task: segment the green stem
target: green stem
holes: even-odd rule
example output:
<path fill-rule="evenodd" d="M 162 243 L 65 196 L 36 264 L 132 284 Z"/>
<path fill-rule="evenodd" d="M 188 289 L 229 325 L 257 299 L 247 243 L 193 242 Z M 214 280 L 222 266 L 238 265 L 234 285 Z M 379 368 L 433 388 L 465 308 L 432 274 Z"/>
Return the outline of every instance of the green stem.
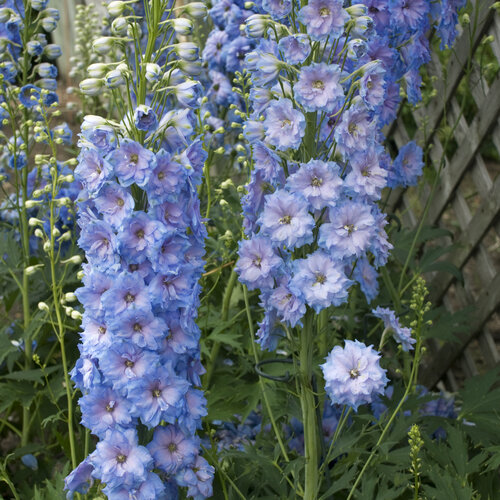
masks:
<path fill-rule="evenodd" d="M 224 293 L 221 317 L 221 321 L 224 323 L 228 320 L 229 312 L 229 307 L 233 291 L 237 281 L 237 274 L 233 269 L 232 271 Z M 215 342 L 213 345 L 210 358 L 205 377 L 205 387 L 208 388 L 210 384 L 213 374 L 220 349 L 221 345 L 220 342 Z"/>
<path fill-rule="evenodd" d="M 305 477 L 304 500 L 316 500 L 319 483 L 319 456 L 320 444 L 319 439 L 316 406 L 312 385 L 313 365 L 313 351 L 314 347 L 313 336 L 313 325 L 314 315 L 312 310 L 308 310 L 306 314 L 304 327 L 300 333 L 300 349 L 299 358 L 300 364 L 299 368 L 300 378 L 300 399 L 302 411 L 304 432 L 305 466 Z"/>
<path fill-rule="evenodd" d="M 412 370 L 409 381 L 404 394 L 391 416 L 377 442 L 373 448 L 369 456 L 355 482 L 352 487 L 346 500 L 350 500 L 354 494 L 356 489 L 377 451 L 393 422 L 414 386 L 414 381 L 416 380 L 417 368 L 419 364 L 421 348 L 421 340 L 420 335 L 417 335 L 417 344 L 415 348 L 415 355 Z"/>

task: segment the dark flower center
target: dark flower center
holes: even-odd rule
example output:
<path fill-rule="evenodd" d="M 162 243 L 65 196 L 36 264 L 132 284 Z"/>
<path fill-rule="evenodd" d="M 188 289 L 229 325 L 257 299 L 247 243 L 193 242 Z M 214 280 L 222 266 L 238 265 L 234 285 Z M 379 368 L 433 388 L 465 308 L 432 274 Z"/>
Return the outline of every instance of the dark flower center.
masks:
<path fill-rule="evenodd" d="M 348 232 L 349 236 L 354 230 L 355 232 L 356 228 L 354 225 L 354 224 L 346 224 L 342 227 Z"/>
<path fill-rule="evenodd" d="M 118 455 L 117 455 L 116 459 L 118 463 L 122 463 L 126 462 L 127 458 L 125 455 L 121 454 L 120 454 Z"/>
<path fill-rule="evenodd" d="M 119 207 L 123 207 L 124 205 L 124 200 L 121 198 L 117 198 L 116 202 Z"/>
<path fill-rule="evenodd" d="M 177 451 L 177 449 L 178 449 L 176 444 L 172 442 L 168 446 L 168 450 L 172 453 Z"/>
<path fill-rule="evenodd" d="M 105 408 L 107 412 L 111 413 L 112 412 L 114 411 L 114 402 L 111 402 L 107 404 Z"/>
<path fill-rule="evenodd" d="M 129 266 L 129 270 L 132 272 L 134 272 L 138 270 L 139 269 L 139 265 L 137 264 L 130 264 Z"/>
<path fill-rule="evenodd" d="M 329 16 L 331 12 L 330 11 L 327 7 L 324 7 L 320 9 L 319 13 L 321 17 L 327 17 Z"/>
<path fill-rule="evenodd" d="M 351 135 L 354 135 L 358 129 L 358 128 L 356 123 L 350 123 L 348 127 L 348 130 Z"/>
<path fill-rule="evenodd" d="M 356 368 L 349 370 L 350 379 L 356 379 L 360 374 L 358 369 Z"/>
<path fill-rule="evenodd" d="M 286 127 L 284 126 L 289 126 L 291 125 L 291 121 L 287 119 L 283 119 L 285 120 L 282 120 L 282 128 Z"/>
<path fill-rule="evenodd" d="M 125 362 L 125 366 L 129 368 L 133 367 L 135 363 L 132 361 L 127 359 Z"/>
<path fill-rule="evenodd" d="M 152 393 L 153 397 L 157 398 L 160 397 L 161 393 L 161 391 L 157 388 L 152 391 Z"/>
<path fill-rule="evenodd" d="M 145 235 L 145 234 L 143 229 L 140 229 L 135 233 L 136 235 L 139 239 L 143 239 Z"/>
<path fill-rule="evenodd" d="M 139 158 L 137 154 L 132 154 L 130 157 L 130 162 L 134 164 L 137 164 Z"/>
<path fill-rule="evenodd" d="M 292 218 L 290 215 L 286 215 L 279 219 L 279 223 L 282 224 L 287 224 L 287 225 L 291 224 Z"/>
<path fill-rule="evenodd" d="M 217 92 L 220 88 L 220 84 L 214 84 L 213 87 L 213 89 Z"/>
<path fill-rule="evenodd" d="M 318 272 L 317 274 L 316 272 L 316 280 L 314 284 L 320 284 L 320 285 L 325 283 L 326 281 L 326 276 L 323 274 Z"/>
<path fill-rule="evenodd" d="M 142 325 L 138 324 L 140 323 L 135 323 L 133 326 L 134 331 L 139 332 L 143 331 L 142 330 Z"/>
<path fill-rule="evenodd" d="M 125 302 L 130 303 L 134 302 L 136 297 L 129 292 L 128 291 L 124 298 Z"/>
<path fill-rule="evenodd" d="M 102 335 L 106 333 L 106 328 L 102 326 L 99 326 L 97 330 L 99 335 Z"/>
<path fill-rule="evenodd" d="M 262 258 L 260 256 L 257 256 L 253 259 L 252 264 L 259 268 L 261 267 Z"/>
<path fill-rule="evenodd" d="M 162 171 L 160 171 L 157 176 L 157 177 L 159 180 L 163 180 L 165 177 L 165 173 Z"/>
<path fill-rule="evenodd" d="M 319 187 L 322 185 L 323 181 L 322 179 L 315 176 L 311 179 L 311 186 L 315 187 Z"/>
<path fill-rule="evenodd" d="M 325 87 L 324 83 L 320 80 L 317 80 L 313 82 L 312 87 L 316 89 L 323 90 L 325 89 Z"/>

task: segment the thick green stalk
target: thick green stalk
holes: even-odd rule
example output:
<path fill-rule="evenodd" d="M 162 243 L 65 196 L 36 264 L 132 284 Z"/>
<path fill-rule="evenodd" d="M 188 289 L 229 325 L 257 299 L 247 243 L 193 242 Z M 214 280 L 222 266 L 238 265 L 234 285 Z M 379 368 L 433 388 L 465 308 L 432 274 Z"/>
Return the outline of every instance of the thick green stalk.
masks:
<path fill-rule="evenodd" d="M 302 411 L 304 433 L 305 467 L 304 500 L 316 500 L 318 491 L 319 479 L 319 455 L 320 447 L 316 407 L 316 403 L 312 386 L 313 364 L 313 352 L 314 348 L 313 335 L 314 314 L 310 309 L 306 314 L 304 327 L 300 333 L 300 352 L 299 357 L 300 365 L 299 369 L 300 379 L 300 399 Z"/>

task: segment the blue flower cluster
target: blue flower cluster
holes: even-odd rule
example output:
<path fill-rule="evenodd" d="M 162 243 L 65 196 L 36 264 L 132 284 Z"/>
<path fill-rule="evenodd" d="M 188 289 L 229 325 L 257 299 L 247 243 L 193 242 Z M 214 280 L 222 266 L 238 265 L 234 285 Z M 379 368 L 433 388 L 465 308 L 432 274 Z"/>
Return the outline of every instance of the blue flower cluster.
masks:
<path fill-rule="evenodd" d="M 450 45 L 455 35 L 456 11 L 463 3 L 438 2 L 391 0 L 355 2 L 347 8 L 342 0 L 312 0 L 306 3 L 266 0 L 249 4 L 220 0 L 209 10 L 216 26 L 209 36 L 204 53 L 207 63 L 219 72 L 218 81 L 227 80 L 233 71 L 247 72 L 252 80 L 248 96 L 249 110 L 242 129 L 252 174 L 242 201 L 246 239 L 240 243 L 237 269 L 241 281 L 250 289 L 260 289 L 260 299 L 265 312 L 258 334 L 261 347 L 273 350 L 283 332 L 282 324 L 299 326 L 308 306 L 317 313 L 331 305 L 338 306 L 347 300 L 350 287 L 357 283 L 370 303 L 378 294 L 377 269 L 386 263 L 391 247 L 384 229 L 388 222 L 378 205 L 383 188 L 414 185 L 422 170 L 422 151 L 413 141 L 404 147 L 393 162 L 383 146 L 383 127 L 395 119 L 401 92 L 404 88 L 411 103 L 420 99 L 420 66 L 430 59 L 429 43 L 426 34 L 431 26 L 439 26 L 439 33 Z M 224 104 L 231 103 L 236 94 L 224 84 Z M 455 17 L 447 12 L 451 6 Z"/>
<path fill-rule="evenodd" d="M 123 115 L 119 123 L 96 116 L 85 117 L 79 143 L 81 150 L 75 174 L 83 185 L 79 205 L 80 247 L 84 250 L 88 263 L 84 265 L 84 286 L 75 293 L 84 307 L 79 359 L 72 373 L 73 380 L 83 394 L 79 402 L 82 414 L 82 422 L 99 440 L 95 451 L 67 478 L 66 485 L 70 493 L 84 490 L 92 478 L 106 484 L 103 490 L 111 500 L 177 498 L 178 487 L 186 487 L 188 496 L 198 500 L 211 495 L 214 470 L 199 453 L 200 444 L 196 432 L 206 411 L 200 376 L 205 372 L 200 362 L 199 340 L 200 331 L 196 323 L 206 231 L 200 216 L 197 188 L 201 182 L 203 166 L 207 155 L 196 130 L 194 109 L 200 104 L 197 95 L 198 82 L 189 78 L 183 69 L 187 57 L 194 63 L 191 44 L 181 42 L 171 45 L 174 49 L 165 58 L 161 40 L 175 40 L 171 11 L 163 2 L 162 12 L 149 13 L 149 22 L 142 21 L 142 31 L 157 29 L 158 40 L 150 62 L 142 62 L 143 70 L 130 66 L 119 69 L 124 81 L 130 82 L 133 74 L 134 89 L 148 81 L 145 102 L 140 103 L 140 91 L 130 96 L 137 104 Z M 138 23 L 128 17 L 129 29 L 137 30 Z M 190 22 L 189 18 L 176 18 L 176 22 Z"/>

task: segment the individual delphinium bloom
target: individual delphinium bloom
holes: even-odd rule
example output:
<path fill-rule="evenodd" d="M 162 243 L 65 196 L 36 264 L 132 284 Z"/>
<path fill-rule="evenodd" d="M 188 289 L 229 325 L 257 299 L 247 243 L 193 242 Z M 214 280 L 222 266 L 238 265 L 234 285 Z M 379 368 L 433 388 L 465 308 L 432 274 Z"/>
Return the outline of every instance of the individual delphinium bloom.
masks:
<path fill-rule="evenodd" d="M 378 205 L 372 205 L 372 214 L 375 220 L 375 238 L 373 239 L 369 249 L 374 258 L 373 263 L 375 267 L 383 266 L 387 263 L 390 251 L 393 247 L 391 243 L 388 241 L 388 237 L 385 228 L 388 222 L 384 213 L 382 213 Z"/>
<path fill-rule="evenodd" d="M 94 194 L 98 192 L 105 182 L 112 175 L 112 165 L 95 150 L 91 149 L 83 149 L 78 158 L 78 164 L 75 170 L 75 179 L 82 183 L 89 193 Z"/>
<path fill-rule="evenodd" d="M 156 160 L 154 153 L 146 149 L 136 142 L 129 139 L 123 139 L 120 144 L 120 147 L 113 151 L 107 159 L 114 166 L 114 173 L 119 180 L 122 186 L 126 187 L 135 183 L 141 187 L 145 186 L 148 182 L 150 176 L 155 166 Z"/>
<path fill-rule="evenodd" d="M 334 132 L 334 136 L 339 149 L 345 154 L 349 154 L 353 152 L 366 149 L 374 140 L 376 123 L 370 117 L 364 105 L 354 100 L 352 106 L 344 111 L 340 120 Z"/>
<path fill-rule="evenodd" d="M 245 56 L 250 53 L 254 47 L 255 42 L 245 37 L 239 36 L 226 45 L 223 50 L 223 56 L 225 60 L 226 71 L 233 73 L 239 71 L 241 72 L 244 68 Z"/>
<path fill-rule="evenodd" d="M 114 337 L 128 341 L 140 348 L 147 348 L 153 350 L 157 349 L 161 344 L 162 339 L 166 336 L 167 330 L 166 324 L 163 320 L 146 309 L 137 309 L 124 312 L 115 318 L 110 318 L 108 326 Z"/>
<path fill-rule="evenodd" d="M 219 71 L 211 70 L 209 73 L 210 80 L 213 82 L 207 94 L 208 99 L 215 102 L 217 104 L 223 106 L 229 105 L 237 101 L 237 95 L 233 91 L 233 87 L 228 77 Z"/>
<path fill-rule="evenodd" d="M 262 0 L 262 8 L 266 13 L 270 14 L 273 19 L 279 20 L 287 16 L 291 12 L 292 8 L 292 0 Z"/>
<path fill-rule="evenodd" d="M 202 456 L 198 455 L 193 465 L 183 469 L 176 474 L 176 479 L 179 485 L 184 486 L 188 488 L 187 493 L 189 497 L 198 498 L 206 498 L 211 497 L 213 492 L 212 487 L 212 480 L 215 470 Z"/>
<path fill-rule="evenodd" d="M 109 289 L 113 285 L 113 280 L 106 274 L 95 269 L 91 264 L 88 263 L 83 265 L 83 286 L 79 288 L 74 292 L 80 302 L 85 304 L 90 314 L 96 317 L 103 314 L 103 306 L 101 301 L 103 293 Z"/>
<path fill-rule="evenodd" d="M 305 314 L 306 310 L 306 306 L 303 294 L 301 289 L 297 288 L 296 283 L 287 276 L 279 280 L 277 287 L 270 291 L 266 300 L 265 299 L 266 308 L 274 308 L 277 316 L 281 322 L 287 323 L 292 327 L 296 326 L 301 320 Z"/>
<path fill-rule="evenodd" d="M 99 350 L 96 354 L 99 360 L 99 367 L 103 374 L 115 390 L 126 393 L 128 384 L 130 380 L 142 377 L 146 375 L 148 371 L 157 367 L 160 361 L 159 355 L 154 351 L 141 348 L 131 342 L 115 342 L 106 350 Z"/>
<path fill-rule="evenodd" d="M 103 185 L 96 196 L 93 200 L 96 208 L 106 222 L 110 224 L 112 228 L 117 229 L 121 227 L 124 220 L 131 216 L 135 205 L 134 199 L 128 191 L 117 184 L 112 182 L 108 182 Z"/>
<path fill-rule="evenodd" d="M 341 36 L 344 30 L 345 23 L 349 20 L 349 16 L 344 9 L 342 0 L 311 0 L 308 4 L 301 8 L 298 16 L 299 20 L 306 28 L 308 35 L 314 40 L 323 40 L 328 36 L 332 38 L 337 38 Z"/>
<path fill-rule="evenodd" d="M 126 484 L 130 487 L 139 485 L 145 480 L 153 464 L 153 459 L 145 447 L 138 445 L 138 439 L 135 429 L 118 430 L 118 429 L 109 432 L 103 440 L 97 443 L 96 450 L 89 456 L 89 462 L 94 468 L 92 476 L 98 478 L 103 482 L 111 489 Z"/>
<path fill-rule="evenodd" d="M 309 66 L 302 67 L 300 73 L 298 81 L 294 86 L 295 95 L 298 103 L 303 106 L 306 111 L 313 111 L 332 112 L 344 100 L 344 91 L 340 81 L 342 75 L 340 67 L 336 64 L 314 63 Z"/>
<path fill-rule="evenodd" d="M 222 69 L 225 62 L 224 46 L 228 43 L 229 37 L 227 33 L 223 30 L 215 29 L 209 35 L 206 41 L 202 54 L 202 60 L 208 64 L 210 68 L 217 68 Z"/>
<path fill-rule="evenodd" d="M 379 161 L 381 154 L 382 147 L 378 147 L 374 144 L 366 150 L 354 153 L 349 158 L 349 164 L 351 169 L 345 179 L 346 186 L 355 193 L 362 195 L 374 200 L 379 199 L 381 191 L 387 184 L 387 171 L 380 166 Z"/>
<path fill-rule="evenodd" d="M 158 120 L 156 114 L 154 110 L 148 106 L 144 105 L 139 105 L 134 112 L 134 123 L 137 129 L 142 131 L 149 132 L 154 131 L 158 126 Z"/>
<path fill-rule="evenodd" d="M 358 341 L 346 340 L 344 347 L 336 346 L 328 355 L 325 363 L 321 366 L 325 382 L 325 389 L 333 404 L 346 405 L 357 411 L 359 405 L 371 403 L 377 394 L 383 394 L 387 382 L 386 371 L 380 367 L 380 356 L 378 352 L 373 350 L 373 346 L 368 346 Z"/>
<path fill-rule="evenodd" d="M 93 353 L 100 350 L 104 350 L 112 344 L 112 337 L 103 316 L 95 318 L 86 314 L 82 321 L 82 330 L 81 335 L 84 350 Z"/>
<path fill-rule="evenodd" d="M 398 319 L 395 314 L 391 309 L 378 306 L 378 307 L 372 310 L 372 314 L 384 322 L 384 327 L 388 333 L 392 333 L 395 339 L 402 347 L 403 351 L 407 352 L 413 349 L 413 345 L 417 342 L 411 335 L 412 331 L 411 328 L 401 326 Z"/>
<path fill-rule="evenodd" d="M 101 270 L 118 269 L 119 262 L 117 253 L 118 245 L 117 239 L 110 225 L 103 221 L 97 220 L 91 220 L 82 226 L 80 236 L 78 242 L 79 246 L 85 251 L 88 258 L 96 269 Z"/>
<path fill-rule="evenodd" d="M 82 413 L 82 424 L 89 429 L 94 434 L 100 437 L 104 437 L 105 433 L 110 430 L 121 427 L 125 429 L 130 426 L 132 419 L 130 412 L 130 403 L 111 388 L 100 386 L 83 396 L 79 401 Z"/>
<path fill-rule="evenodd" d="M 334 162 L 326 162 L 319 160 L 312 159 L 307 164 L 301 164 L 299 170 L 290 176 L 287 180 L 287 185 L 292 193 L 296 192 L 302 194 L 310 204 L 314 210 L 319 210 L 327 206 L 334 206 L 341 193 L 342 186 L 343 182 L 340 176 L 340 167 Z"/>
<path fill-rule="evenodd" d="M 391 16 L 391 23 L 398 27 L 409 26 L 410 29 L 414 30 L 428 26 L 428 16 L 430 7 L 429 3 L 424 0 L 389 0 L 389 9 Z"/>
<path fill-rule="evenodd" d="M 378 274 L 375 268 L 370 263 L 367 257 L 363 256 L 358 258 L 354 266 L 353 277 L 354 280 L 359 283 L 361 291 L 364 293 L 368 303 L 372 302 L 378 295 L 379 291 L 378 278 Z M 352 269 L 354 265 L 349 265 L 350 269 Z"/>
<path fill-rule="evenodd" d="M 443 50 L 447 47 L 451 48 L 458 33 L 457 31 L 458 19 L 458 11 L 466 6 L 466 0 L 442 0 L 440 3 L 439 22 L 437 29 L 438 34 L 441 41 L 440 45 L 440 49 Z"/>
<path fill-rule="evenodd" d="M 405 187 L 415 185 L 420 175 L 421 175 L 424 164 L 423 159 L 423 151 L 413 140 L 401 148 L 389 171 L 388 178 L 388 187 L 394 187 L 401 186 Z"/>
<path fill-rule="evenodd" d="M 290 149 L 297 149 L 300 145 L 303 137 L 305 133 L 306 123 L 304 116 L 299 110 L 294 109 L 292 102 L 288 99 L 279 99 L 268 106 L 263 124 L 265 129 L 265 139 L 268 144 L 276 147 L 276 149 L 283 151 Z"/>
<path fill-rule="evenodd" d="M 347 300 L 350 281 L 347 278 L 338 268 L 338 266 L 327 254 L 320 250 L 318 250 L 304 259 L 299 259 L 294 261 L 294 268 L 295 272 L 291 283 L 301 292 L 305 299 L 306 303 L 310 306 L 318 313 L 323 309 L 332 305 L 338 306 Z"/>
<path fill-rule="evenodd" d="M 285 61 L 289 64 L 295 65 L 303 63 L 309 55 L 311 51 L 311 47 L 309 39 L 305 34 L 295 34 L 280 39 L 278 45 L 279 49 L 282 53 Z"/>
<path fill-rule="evenodd" d="M 188 437 L 178 428 L 174 425 L 166 427 L 158 427 L 155 431 L 152 441 L 148 445 L 148 449 L 155 462 L 155 466 L 168 474 L 173 474 L 180 470 L 193 464 L 198 453 L 199 444 L 197 440 Z"/>
<path fill-rule="evenodd" d="M 273 276 L 280 267 L 282 260 L 276 253 L 271 244 L 266 238 L 257 236 L 247 240 L 240 241 L 238 254 L 239 256 L 238 262 L 235 268 L 239 275 L 240 281 L 245 284 L 249 290 L 272 287 L 273 283 Z"/>
<path fill-rule="evenodd" d="M 253 83 L 260 86 L 268 86 L 273 84 L 277 78 L 284 65 L 283 61 L 281 61 L 277 43 L 271 40 L 261 39 L 259 45 L 251 52 L 246 55 L 245 60 L 246 69 L 251 72 Z"/>
<path fill-rule="evenodd" d="M 372 239 L 375 235 L 374 218 L 368 205 L 357 202 L 346 202 L 334 208 L 330 208 L 328 217 L 330 222 L 323 224 L 320 228 L 318 243 L 322 248 L 335 253 L 336 258 L 341 259 L 345 257 L 356 256 L 362 255 L 368 248 Z"/>
<path fill-rule="evenodd" d="M 286 245 L 290 250 L 311 242 L 313 238 L 312 230 L 315 224 L 313 217 L 309 214 L 306 200 L 300 195 L 296 193 L 292 194 L 284 190 L 279 190 L 266 197 L 264 209 L 259 219 L 262 235 L 269 237 L 272 243 L 277 246 L 282 245 Z"/>
<path fill-rule="evenodd" d="M 256 341 L 260 346 L 261 349 L 271 351 L 276 350 L 280 339 L 286 336 L 286 332 L 280 319 L 277 310 L 272 307 L 266 307 L 266 303 L 262 301 L 261 305 L 264 307 L 264 316 L 261 322 L 257 323 L 259 327 L 256 333 Z"/>
<path fill-rule="evenodd" d="M 144 261 L 148 257 L 153 261 L 153 257 L 157 252 L 158 248 L 166 232 L 166 226 L 159 221 L 144 212 L 136 212 L 123 222 L 119 237 L 120 247 L 123 256 L 137 263 Z"/>
<path fill-rule="evenodd" d="M 366 70 L 365 70 L 359 82 L 359 93 L 366 105 L 371 109 L 377 109 L 384 104 L 386 81 L 385 75 L 386 71 L 381 64 L 370 65 L 370 67 Z"/>
<path fill-rule="evenodd" d="M 89 461 L 89 457 L 88 457 L 78 465 L 65 479 L 65 490 L 69 490 L 68 498 L 71 498 L 73 493 L 79 493 L 83 495 L 86 494 L 93 482 L 92 475 L 94 468 Z"/>
<path fill-rule="evenodd" d="M 250 90 L 250 100 L 252 104 L 253 109 L 258 116 L 262 115 L 265 110 L 268 106 L 274 99 L 274 94 L 272 90 L 266 87 L 252 86 Z"/>
<path fill-rule="evenodd" d="M 103 293 L 101 298 L 104 311 L 112 320 L 126 311 L 136 309 L 142 311 L 147 311 L 151 309 L 150 295 L 148 289 L 145 284 L 143 279 L 135 274 L 131 274 L 126 272 L 122 272 L 115 278 L 111 287 Z"/>
<path fill-rule="evenodd" d="M 183 398 L 190 384 L 184 379 L 171 374 L 172 370 L 163 366 L 155 370 L 151 370 L 146 376 L 132 380 L 128 385 L 128 398 L 134 405 L 134 414 L 138 416 L 143 424 L 151 428 L 157 427 L 162 420 L 174 424 L 179 408 L 182 408 Z"/>
<path fill-rule="evenodd" d="M 192 299 L 193 287 L 195 282 L 194 271 L 193 267 L 189 265 L 183 265 L 175 269 L 169 270 L 165 270 L 160 274 L 156 274 L 151 281 L 149 286 L 153 302 L 159 305 L 163 303 L 164 307 L 173 310 L 178 308 L 187 306 Z"/>
<path fill-rule="evenodd" d="M 255 141 L 252 145 L 252 157 L 254 164 L 254 171 L 257 171 L 262 174 L 262 178 L 275 187 L 283 186 L 285 182 L 285 178 L 282 166 L 278 155 L 260 141 Z"/>
<path fill-rule="evenodd" d="M 143 482 L 139 482 L 133 487 L 128 486 L 128 485 L 112 488 L 108 485 L 102 489 L 103 493 L 111 500 L 128 500 L 131 498 L 138 499 L 146 499 L 175 498 L 174 496 L 177 492 L 175 486 L 171 484 L 170 495 L 167 491 L 169 483 L 165 484 L 157 474 L 153 472 L 148 472 L 144 481 Z"/>
<path fill-rule="evenodd" d="M 187 263 L 185 257 L 187 252 L 191 246 L 188 237 L 184 235 L 166 232 L 159 243 L 155 258 L 152 264 L 152 267 L 155 271 L 160 272 L 167 269 L 176 269 L 182 264 Z"/>

